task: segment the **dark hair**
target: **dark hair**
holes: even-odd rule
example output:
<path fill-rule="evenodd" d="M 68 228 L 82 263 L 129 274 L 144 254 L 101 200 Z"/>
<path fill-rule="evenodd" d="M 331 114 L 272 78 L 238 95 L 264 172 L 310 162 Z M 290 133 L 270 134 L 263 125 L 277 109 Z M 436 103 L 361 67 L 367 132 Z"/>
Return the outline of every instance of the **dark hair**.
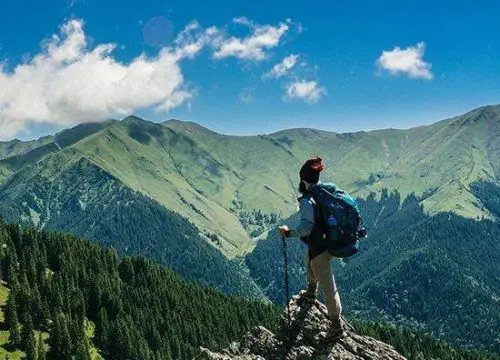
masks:
<path fill-rule="evenodd" d="M 298 191 L 302 194 L 304 194 L 307 190 L 304 182 L 302 181 L 299 182 Z"/>
<path fill-rule="evenodd" d="M 324 170 L 324 165 L 321 157 L 317 156 L 312 158 L 311 158 L 306 161 L 301 168 L 299 173 L 300 179 L 314 184 L 319 181 L 319 176 L 320 172 Z"/>

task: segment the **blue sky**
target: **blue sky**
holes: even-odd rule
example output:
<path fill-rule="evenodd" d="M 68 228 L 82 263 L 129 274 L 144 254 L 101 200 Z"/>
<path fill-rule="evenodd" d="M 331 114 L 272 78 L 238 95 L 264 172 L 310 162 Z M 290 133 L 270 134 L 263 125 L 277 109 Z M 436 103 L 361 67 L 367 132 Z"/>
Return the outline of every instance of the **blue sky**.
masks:
<path fill-rule="evenodd" d="M 361 1 L 347 2 L 261 1 L 219 1 L 205 2 L 181 1 L 53 0 L 49 2 L 19 0 L 2 4 L 0 14 L 0 130 L 0 139 L 38 137 L 81 122 L 123 117 L 130 112 L 156 122 L 172 118 L 194 121 L 219 132 L 230 134 L 248 134 L 267 133 L 291 127 L 312 127 L 341 132 L 393 127 L 406 128 L 457 115 L 482 105 L 500 103 L 500 37 L 497 24 L 500 17 L 500 1 Z"/>

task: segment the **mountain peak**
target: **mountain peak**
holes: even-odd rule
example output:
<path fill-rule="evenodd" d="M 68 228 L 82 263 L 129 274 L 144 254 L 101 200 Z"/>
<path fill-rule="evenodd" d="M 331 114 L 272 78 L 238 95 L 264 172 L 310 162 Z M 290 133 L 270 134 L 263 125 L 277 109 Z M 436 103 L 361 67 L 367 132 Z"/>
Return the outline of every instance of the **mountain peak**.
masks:
<path fill-rule="evenodd" d="M 137 116 L 133 115 L 129 115 L 121 120 L 121 122 L 125 123 L 138 122 L 148 122 L 148 121 L 141 118 Z"/>
<path fill-rule="evenodd" d="M 169 119 L 171 120 L 164 121 L 162 124 L 167 127 L 175 131 L 175 130 L 179 131 L 196 132 L 203 132 L 212 134 L 216 134 L 220 135 L 220 134 L 201 125 L 197 123 L 190 121 L 186 121 L 175 119 Z"/>
<path fill-rule="evenodd" d="M 287 314 L 285 309 L 282 315 L 282 325 L 276 335 L 261 326 L 252 328 L 239 343 L 232 343 L 229 348 L 224 350 L 220 354 L 201 347 L 201 353 L 195 360 L 256 360 L 285 358 L 290 360 L 326 358 L 331 359 L 365 359 L 368 353 L 370 359 L 405 360 L 406 358 L 401 355 L 391 346 L 372 338 L 357 335 L 352 327 L 345 323 L 347 336 L 335 343 L 326 347 L 323 341 L 331 321 L 327 317 L 327 310 L 325 306 L 316 300 L 313 304 L 304 299 L 305 292 L 303 291 L 297 295 L 293 297 L 289 304 L 290 309 L 291 325 L 289 330 L 287 326 Z"/>
<path fill-rule="evenodd" d="M 459 125 L 468 125 L 484 121 L 500 120 L 500 105 L 486 105 L 488 106 L 483 106 L 470 111 L 459 117 L 455 118 L 454 124 Z"/>

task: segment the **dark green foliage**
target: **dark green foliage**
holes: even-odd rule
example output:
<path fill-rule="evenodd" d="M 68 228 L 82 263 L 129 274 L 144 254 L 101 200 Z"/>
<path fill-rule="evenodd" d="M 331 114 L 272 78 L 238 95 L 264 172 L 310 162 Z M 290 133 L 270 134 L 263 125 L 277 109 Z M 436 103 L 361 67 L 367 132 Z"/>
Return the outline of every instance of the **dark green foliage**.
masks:
<path fill-rule="evenodd" d="M 270 228 L 277 226 L 279 221 L 281 220 L 279 214 L 272 212 L 268 214 L 264 213 L 259 209 L 258 210 L 254 209 L 250 211 L 243 210 L 243 204 L 241 201 L 233 200 L 229 210 L 232 212 L 239 218 L 240 222 L 250 236 L 256 237 Z"/>
<path fill-rule="evenodd" d="M 21 333 L 18 347 L 26 351 L 28 359 L 34 358 L 36 352 L 40 353 L 42 347 L 34 341 L 33 329 L 49 331 L 47 359 L 89 359 L 91 346 L 85 333 L 86 319 L 92 320 L 96 328 L 93 341 L 106 359 L 192 359 L 200 346 L 219 349 L 240 338 L 251 326 L 260 325 L 273 329 L 277 323 L 280 309 L 272 305 L 237 297 L 228 297 L 217 291 L 187 282 L 171 271 L 143 258 L 136 257 L 120 259 L 117 252 L 65 234 L 33 231 L 29 229 L 20 232 L 18 225 L 6 225 L 0 222 L 0 245 L 7 244 L 1 263 L 8 271 L 8 278 L 19 283 L 7 282 L 11 290 L 8 302 L 7 318 L 10 323 L 16 323 L 15 318 L 21 319 Z M 49 321 L 38 315 L 38 304 L 47 304 Z M 19 266 L 13 263 L 12 258 L 18 258 Z"/>
<path fill-rule="evenodd" d="M 37 341 L 37 350 L 38 360 L 46 360 L 47 357 L 46 352 L 44 345 L 43 338 L 41 333 L 40 332 Z"/>
<path fill-rule="evenodd" d="M 280 143 L 286 144 L 288 146 L 293 146 L 291 145 L 295 142 L 289 138 L 285 136 L 282 136 L 276 139 L 276 141 Z"/>
<path fill-rule="evenodd" d="M 373 337 L 394 346 L 397 351 L 403 355 L 409 360 L 424 360 L 429 359 L 452 360 L 499 360 L 500 356 L 490 353 L 484 351 L 456 349 L 452 347 L 444 341 L 439 341 L 433 338 L 421 331 L 398 328 L 390 324 L 376 323 L 363 323 L 355 321 L 351 324 L 355 326 L 357 332 L 361 335 Z"/>
<path fill-rule="evenodd" d="M 271 232 L 268 236 L 267 240 L 260 241 L 252 253 L 245 257 L 246 264 L 250 271 L 251 275 L 258 285 L 265 289 L 265 293 L 272 301 L 281 305 L 285 305 L 286 301 L 284 291 L 284 265 L 282 251 L 282 242 L 277 232 Z M 296 293 L 305 286 L 304 252 L 306 251 L 306 246 L 296 239 L 290 239 L 288 242 L 288 253 L 289 281 L 290 293 Z M 288 221 L 284 222 L 289 225 L 293 224 L 295 219 Z"/>
<path fill-rule="evenodd" d="M 19 287 L 19 292 L 27 294 L 27 303 L 36 303 L 35 297 L 39 296 L 42 304 L 50 304 L 50 326 L 35 315 L 37 310 L 30 306 L 15 305 L 16 292 L 11 290 L 8 302 L 22 320 L 23 346 L 27 354 L 27 359 L 64 359 L 89 360 L 91 344 L 85 333 L 85 319 L 90 319 L 95 325 L 95 335 L 92 341 L 105 359 L 192 359 L 200 345 L 217 351 L 241 337 L 251 326 L 260 325 L 275 331 L 280 310 L 272 305 L 236 297 L 228 297 L 218 292 L 183 280 L 171 271 L 143 258 L 136 257 L 119 259 L 116 252 L 67 235 L 28 230 L 20 232 L 17 225 L 6 225 L 0 221 L 0 244 L 7 244 L 2 260 L 3 266 L 9 270 L 9 279 L 33 279 L 7 284 L 13 289 Z M 479 352 L 456 350 L 421 333 L 378 324 L 365 324 L 355 322 L 355 326 L 361 334 L 373 336 L 393 345 L 410 360 L 417 359 L 498 360 L 498 357 Z M 41 334 L 35 344 L 32 328 L 49 331 L 49 353 L 44 350 Z M 20 259 L 19 267 L 12 265 L 13 258 Z M 33 289 L 39 289 L 39 295 L 34 293 Z"/>
<path fill-rule="evenodd" d="M 65 172 L 57 181 L 49 182 L 40 178 L 34 179 L 28 192 L 39 198 L 45 198 L 58 212 L 60 216 L 52 216 L 29 195 L 19 198 L 0 190 L 0 211 L 8 221 L 16 221 L 21 218 L 27 206 L 42 214 L 40 220 L 46 229 L 66 231 L 116 249 L 119 255 L 143 255 L 164 265 L 186 278 L 220 290 L 228 294 L 241 295 L 249 297 L 262 297 L 260 291 L 249 276 L 235 263 L 229 260 L 219 251 L 209 244 L 201 237 L 197 228 L 186 219 L 175 213 L 166 209 L 150 199 L 123 186 L 113 177 L 86 159 L 82 159 Z"/>
<path fill-rule="evenodd" d="M 5 317 L 5 321 L 8 329 L 10 333 L 10 342 L 15 346 L 21 345 L 21 337 L 19 320 L 17 312 L 17 305 L 16 298 L 15 285 L 9 295 L 6 306 Z"/>
<path fill-rule="evenodd" d="M 472 191 L 482 202 L 485 208 L 500 218 L 500 188 L 498 185 L 484 181 L 478 181 L 470 185 Z"/>
<path fill-rule="evenodd" d="M 21 334 L 21 348 L 25 351 L 27 360 L 35 360 L 37 356 L 36 353 L 37 349 L 36 348 L 35 340 L 33 331 L 34 331 L 33 323 L 31 319 L 31 313 L 26 311 L 23 315 L 23 328 Z"/>
<path fill-rule="evenodd" d="M 369 238 L 361 241 L 361 252 L 356 256 L 334 264 L 334 271 L 346 315 L 377 321 L 383 318 L 405 326 L 423 326 L 435 336 L 460 346 L 489 348 L 494 351 L 500 343 L 499 333 L 500 323 L 500 304 L 497 299 L 500 292 L 500 280 L 497 267 L 500 262 L 500 224 L 496 222 L 466 219 L 450 213 L 443 213 L 432 217 L 425 215 L 416 196 L 410 196 L 402 202 L 398 193 L 383 193 L 379 202 L 372 196 L 365 200 L 359 200 L 359 205 L 369 231 Z M 266 289 L 266 295 L 279 304 L 284 304 L 283 287 L 283 263 L 281 243 L 277 232 L 272 232 L 266 241 L 261 241 L 253 253 L 247 256 L 246 263 L 257 283 Z M 303 255 L 305 248 L 296 238 L 289 241 L 290 284 L 291 290 L 294 294 L 305 286 L 305 273 Z M 294 218 L 287 222 L 293 224 L 298 220 Z"/>

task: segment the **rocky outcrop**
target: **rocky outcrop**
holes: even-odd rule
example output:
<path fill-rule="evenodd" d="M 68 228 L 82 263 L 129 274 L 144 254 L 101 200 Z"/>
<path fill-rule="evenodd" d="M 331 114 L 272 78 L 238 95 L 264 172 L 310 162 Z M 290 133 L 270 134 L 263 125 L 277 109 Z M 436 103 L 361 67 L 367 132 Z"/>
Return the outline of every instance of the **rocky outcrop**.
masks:
<path fill-rule="evenodd" d="M 352 327 L 344 321 L 344 326 L 346 330 L 346 337 L 333 343 L 327 344 L 324 340 L 330 324 L 325 306 L 317 301 L 313 303 L 306 301 L 303 297 L 304 291 L 290 300 L 291 327 L 288 327 L 286 309 L 282 315 L 282 326 L 275 335 L 263 327 L 255 327 L 246 334 L 239 343 L 233 343 L 219 354 L 203 348 L 194 360 L 304 360 L 309 359 L 313 360 L 320 359 L 362 360 L 366 359 L 375 360 L 406 360 L 403 356 L 396 352 L 393 347 L 384 343 L 369 337 L 357 335 Z"/>

